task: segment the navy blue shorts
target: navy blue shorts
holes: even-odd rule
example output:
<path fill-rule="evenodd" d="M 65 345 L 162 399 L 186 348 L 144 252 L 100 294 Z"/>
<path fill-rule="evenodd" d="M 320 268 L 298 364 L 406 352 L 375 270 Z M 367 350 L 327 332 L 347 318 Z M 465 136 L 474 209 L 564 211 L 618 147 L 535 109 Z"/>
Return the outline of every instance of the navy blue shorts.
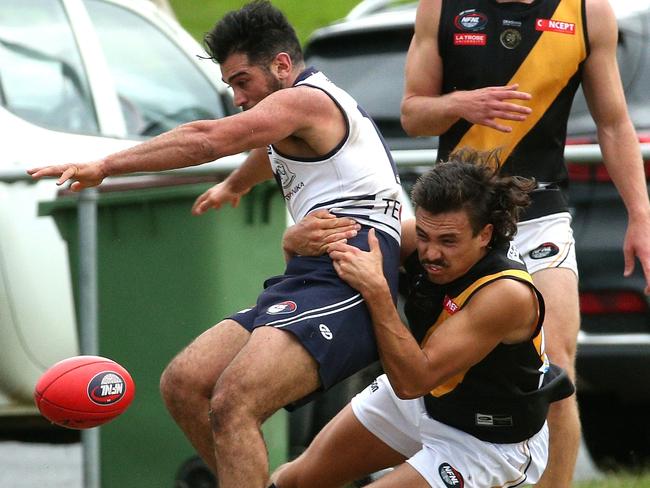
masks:
<path fill-rule="evenodd" d="M 342 380 L 367 366 L 378 359 L 374 332 L 371 318 L 360 293 L 339 278 L 329 256 L 297 257 L 290 260 L 283 275 L 272 277 L 265 281 L 264 289 L 253 308 L 241 311 L 229 317 L 251 331 L 260 326 L 271 326 L 292 332 L 318 363 L 322 390 L 326 390 Z M 399 245 L 393 238 L 376 230 L 384 259 L 384 271 L 394 299 L 396 301 L 399 259 Z M 347 243 L 368 251 L 367 235 L 369 228 L 363 227 L 354 239 L 349 239 Z"/>

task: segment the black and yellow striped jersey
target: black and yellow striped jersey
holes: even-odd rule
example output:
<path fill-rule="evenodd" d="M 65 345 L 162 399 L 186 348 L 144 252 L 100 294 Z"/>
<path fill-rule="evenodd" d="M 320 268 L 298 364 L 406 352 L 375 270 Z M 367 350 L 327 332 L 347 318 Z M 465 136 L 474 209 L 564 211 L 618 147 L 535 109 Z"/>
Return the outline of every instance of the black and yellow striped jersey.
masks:
<path fill-rule="evenodd" d="M 535 178 L 538 182 L 557 185 L 561 189 L 565 189 L 568 182 L 567 172 L 563 157 L 568 117 L 575 93 L 581 81 L 582 67 L 589 49 L 583 0 L 535 0 L 530 4 L 515 2 L 499 3 L 494 0 L 443 0 L 439 28 L 439 50 L 443 64 L 443 93 L 494 86 L 504 86 L 517 83 L 520 91 L 531 93 L 532 99 L 525 104 L 533 109 L 526 121 L 511 123 L 512 132 L 506 133 L 461 119 L 440 137 L 439 159 L 445 160 L 454 148 L 467 147 L 482 150 L 501 149 L 502 173 Z M 566 210 L 566 201 L 554 199 L 537 202 L 533 194 L 533 206 L 551 207 L 528 209 L 526 219 Z"/>

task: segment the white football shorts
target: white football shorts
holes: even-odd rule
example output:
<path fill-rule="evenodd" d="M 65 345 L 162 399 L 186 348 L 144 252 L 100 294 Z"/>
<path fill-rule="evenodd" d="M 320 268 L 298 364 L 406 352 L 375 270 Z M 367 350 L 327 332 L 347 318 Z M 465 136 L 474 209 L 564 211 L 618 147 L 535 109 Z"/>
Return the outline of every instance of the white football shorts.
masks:
<path fill-rule="evenodd" d="M 546 422 L 539 432 L 526 441 L 510 444 L 497 444 L 482 441 L 462 431 L 432 419 L 426 412 L 423 399 L 403 400 L 396 396 L 386 376 L 382 375 L 353 399 L 351 403 L 354 414 L 367 429 L 390 447 L 408 458 L 407 462 L 434 488 L 461 488 L 512 487 L 534 484 L 538 481 L 546 466 L 548 455 L 548 428 Z"/>
<path fill-rule="evenodd" d="M 518 231 L 514 238 L 514 243 L 521 255 L 531 275 L 540 270 L 550 268 L 567 268 L 571 270 L 578 276 L 578 271 L 575 252 L 575 242 L 571 226 L 572 218 L 569 212 L 562 212 L 518 223 Z"/>

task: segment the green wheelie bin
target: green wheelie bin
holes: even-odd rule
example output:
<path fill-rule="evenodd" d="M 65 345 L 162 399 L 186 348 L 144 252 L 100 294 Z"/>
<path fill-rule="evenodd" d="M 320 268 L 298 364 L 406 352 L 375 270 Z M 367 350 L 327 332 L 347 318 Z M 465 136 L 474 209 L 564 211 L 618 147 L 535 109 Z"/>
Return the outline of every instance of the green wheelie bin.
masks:
<path fill-rule="evenodd" d="M 236 209 L 228 207 L 196 217 L 189 214 L 194 199 L 216 181 L 191 181 L 162 176 L 125 178 L 120 184 L 108 182 L 100 187 L 97 199 L 98 326 L 99 354 L 117 361 L 129 370 L 136 384 L 136 399 L 124 414 L 100 429 L 100 452 L 101 488 L 152 488 L 205 486 L 197 474 L 194 450 L 165 410 L 159 391 L 160 374 L 171 359 L 196 336 L 228 315 L 253 305 L 266 277 L 282 273 L 284 267 L 280 239 L 286 226 L 286 211 L 282 197 L 271 181 L 260 185 L 247 194 Z M 58 199 L 40 204 L 39 214 L 53 217 L 68 246 L 75 299 L 78 309 L 78 241 L 77 194 L 61 194 Z M 279 411 L 263 427 L 272 469 L 286 460 L 288 448 L 287 412 Z"/>

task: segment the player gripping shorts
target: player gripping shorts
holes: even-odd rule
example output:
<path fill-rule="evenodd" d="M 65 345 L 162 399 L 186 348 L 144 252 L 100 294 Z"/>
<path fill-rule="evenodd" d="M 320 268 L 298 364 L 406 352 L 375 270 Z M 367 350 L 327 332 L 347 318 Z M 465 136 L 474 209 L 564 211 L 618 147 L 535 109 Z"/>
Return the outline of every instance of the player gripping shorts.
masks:
<path fill-rule="evenodd" d="M 250 331 L 260 326 L 272 326 L 292 332 L 318 363 L 322 390 L 326 390 L 336 383 L 360 370 L 378 359 L 373 327 L 370 315 L 359 292 L 339 278 L 329 257 L 325 255 L 317 257 L 294 256 L 288 263 L 284 274 L 266 280 L 264 289 L 253 308 L 241 311 L 229 317 Z M 397 295 L 397 270 L 399 262 L 399 246 L 395 239 L 382 231 L 376 230 L 384 261 L 384 271 L 394 299 Z M 347 240 L 349 244 L 368 252 L 368 227 L 363 226 L 355 238 Z"/>

